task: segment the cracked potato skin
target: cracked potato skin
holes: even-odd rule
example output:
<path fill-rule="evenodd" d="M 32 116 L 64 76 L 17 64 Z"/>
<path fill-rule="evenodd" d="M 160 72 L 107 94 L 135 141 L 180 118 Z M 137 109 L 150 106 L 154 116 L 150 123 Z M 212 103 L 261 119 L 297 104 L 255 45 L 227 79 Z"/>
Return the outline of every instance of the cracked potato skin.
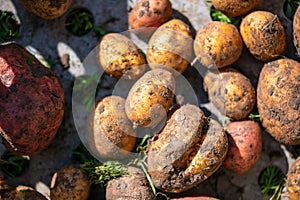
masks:
<path fill-rule="evenodd" d="M 15 43 L 8 43 L 0 45 L 0 120 L 0 133 L 6 147 L 18 154 L 27 155 L 33 155 L 38 153 L 47 147 L 55 136 L 61 124 L 64 113 L 64 92 L 62 87 L 60 81 L 53 71 L 45 67 L 32 55 L 23 47 Z"/>
<path fill-rule="evenodd" d="M 51 20 L 59 17 L 65 13 L 68 9 L 70 6 L 72 2 L 72 0 L 42 0 L 44 1 L 38 0 L 21 0 L 21 2 L 27 10 L 40 17 L 44 19 Z"/>
<path fill-rule="evenodd" d="M 133 150 L 136 140 L 136 131 L 133 129 L 132 124 L 128 118 L 125 112 L 125 99 L 121 97 L 117 96 L 109 96 L 104 98 L 98 102 L 94 111 L 92 114 L 90 121 L 89 134 L 88 132 L 89 147 L 94 155 L 98 158 L 105 159 L 125 159 L 127 154 Z"/>
<path fill-rule="evenodd" d="M 247 15 L 242 21 L 240 25 L 240 32 L 244 42 L 246 46 L 249 50 L 252 55 L 257 59 L 263 61 L 268 61 L 277 57 L 281 55 L 285 52 L 287 46 L 287 42 L 286 33 L 285 29 L 281 23 L 279 17 L 270 12 L 264 11 L 256 11 Z"/>
<path fill-rule="evenodd" d="M 299 200 L 300 198 L 300 192 L 299 194 L 300 188 L 300 182 L 299 184 L 300 176 L 300 157 L 298 157 L 293 163 L 290 167 L 288 171 L 285 185 L 286 189 L 286 193 L 285 195 L 291 200 Z"/>
<path fill-rule="evenodd" d="M 151 142 L 148 153 L 148 171 L 155 186 L 163 191 L 177 193 L 185 191 L 205 180 L 217 170 L 221 165 L 227 152 L 227 146 L 228 144 L 227 137 L 221 126 L 216 121 L 207 118 L 201 110 L 196 106 L 187 104 L 175 111 L 160 134 Z"/>
<path fill-rule="evenodd" d="M 106 73 L 117 78 L 121 78 L 122 77 L 129 80 L 137 78 L 141 76 L 145 72 L 146 66 L 146 59 L 144 55 L 138 47 L 134 43 L 134 42 L 125 36 L 121 34 L 117 33 L 110 33 L 105 35 L 99 43 L 97 50 L 97 56 L 98 62 L 103 69 L 104 69 Z"/>
<path fill-rule="evenodd" d="M 212 0 L 212 4 L 215 8 L 219 10 L 227 16 L 230 17 L 236 17 L 247 13 L 253 9 L 255 7 L 263 1 L 261 0 L 246 0 L 248 1 L 242 0 Z"/>
<path fill-rule="evenodd" d="M 278 141 L 284 144 L 295 145 L 300 145 L 300 70 L 300 63 L 291 59 L 283 58 L 265 64 L 262 69 L 259 78 L 257 90 L 257 105 L 263 127 Z"/>
<path fill-rule="evenodd" d="M 211 71 L 206 74 L 204 78 L 204 84 L 206 91 L 207 89 L 209 99 L 216 107 L 221 113 L 235 120 L 240 120 L 246 118 L 252 111 L 256 104 L 256 93 L 254 88 L 249 79 L 238 71 L 233 68 L 224 68 L 217 71 Z"/>
<path fill-rule="evenodd" d="M 149 65 L 151 69 L 161 68 L 165 68 L 166 70 L 171 69 L 175 70 L 180 73 L 183 73 L 190 63 L 193 52 L 192 49 L 193 44 L 193 40 L 191 32 L 190 27 L 182 21 L 178 19 L 173 19 L 160 26 L 153 34 L 150 39 L 148 45 L 147 56 L 147 60 Z"/>
<path fill-rule="evenodd" d="M 208 68 L 222 68 L 234 63 L 239 58 L 242 53 L 243 46 L 243 42 L 240 34 L 238 30 L 234 25 L 222 22 L 212 21 L 203 26 L 203 28 L 198 31 L 194 43 L 194 50 L 197 57 L 201 64 Z"/>

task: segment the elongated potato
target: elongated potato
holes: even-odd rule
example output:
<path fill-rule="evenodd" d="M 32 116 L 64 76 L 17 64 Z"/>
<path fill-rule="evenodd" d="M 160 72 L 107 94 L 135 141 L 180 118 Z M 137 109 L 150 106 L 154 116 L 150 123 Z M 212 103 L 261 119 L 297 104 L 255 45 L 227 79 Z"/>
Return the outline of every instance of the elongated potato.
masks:
<path fill-rule="evenodd" d="M 117 78 L 134 79 L 140 76 L 144 73 L 146 66 L 146 59 L 144 55 L 138 47 L 134 44 L 132 40 L 121 34 L 117 33 L 111 33 L 104 36 L 100 42 L 97 48 L 97 56 L 100 66 L 104 69 L 106 73 L 113 76 Z"/>
<path fill-rule="evenodd" d="M 229 65 L 235 62 L 240 56 L 243 48 L 243 44 L 242 39 L 238 30 L 234 25 L 221 22 L 214 21 L 207 24 L 202 28 L 198 31 L 194 42 L 194 48 L 195 54 L 201 63 L 205 66 L 209 68 L 221 68 Z"/>
<path fill-rule="evenodd" d="M 265 64 L 262 69 L 259 78 L 257 90 L 257 104 L 262 124 L 268 133 L 269 133 L 278 141 L 285 144 L 296 145 L 300 144 L 300 68 L 300 63 L 291 59 L 285 58 L 283 59 L 279 59 Z"/>
<path fill-rule="evenodd" d="M 147 55 L 147 59 L 148 63 L 152 69 L 159 68 L 163 67 L 167 69 L 170 68 L 176 70 L 181 73 L 185 70 L 191 61 L 193 40 L 191 32 L 189 26 L 182 21 L 178 19 L 173 19 L 166 23 L 161 26 L 154 32 L 149 41 Z"/>
<path fill-rule="evenodd" d="M 156 69 L 148 72 L 143 75 L 133 86 L 130 91 L 126 100 L 125 110 L 127 115 L 129 119 L 133 122 L 134 126 L 147 126 L 154 127 L 166 117 L 166 114 L 171 106 L 173 99 L 175 91 L 175 81 L 173 75 L 168 71 L 161 69 Z"/>
<path fill-rule="evenodd" d="M 125 101 L 122 97 L 116 96 L 108 96 L 103 99 L 97 103 L 95 110 L 92 114 L 90 121 L 89 131 L 88 135 L 89 143 L 89 148 L 95 156 L 99 159 L 122 159 L 126 158 L 126 156 L 134 147 L 136 139 L 135 137 L 136 133 L 134 129 L 132 128 L 132 124 L 127 117 L 125 110 Z"/>
<path fill-rule="evenodd" d="M 221 113 L 235 120 L 243 119 L 247 117 L 253 109 L 256 104 L 256 95 L 255 90 L 250 81 L 250 80 L 238 71 L 233 68 L 225 68 L 218 71 L 210 71 L 205 75 L 204 80 L 205 87 L 208 93 L 209 100 L 214 104 Z"/>
<path fill-rule="evenodd" d="M 256 11 L 247 15 L 242 21 L 240 25 L 240 32 L 244 42 L 247 47 L 252 55 L 257 59 L 263 61 L 268 61 L 277 57 L 283 54 L 287 46 L 287 41 L 285 29 L 281 23 L 279 17 L 270 12 L 264 11 Z"/>
<path fill-rule="evenodd" d="M 248 1 L 240 0 L 212 0 L 212 4 L 215 8 L 219 10 L 227 16 L 232 17 L 234 17 L 242 15 L 247 13 L 260 3 L 263 1 L 261 0 L 246 0 Z"/>
<path fill-rule="evenodd" d="M 167 123 L 163 130 L 151 144 L 148 153 L 148 171 L 155 186 L 163 191 L 176 193 L 185 191 L 205 180 L 217 170 L 221 165 L 226 156 L 228 145 L 227 137 L 221 126 L 215 121 L 204 116 L 204 113 L 196 106 L 188 104 L 176 110 Z"/>

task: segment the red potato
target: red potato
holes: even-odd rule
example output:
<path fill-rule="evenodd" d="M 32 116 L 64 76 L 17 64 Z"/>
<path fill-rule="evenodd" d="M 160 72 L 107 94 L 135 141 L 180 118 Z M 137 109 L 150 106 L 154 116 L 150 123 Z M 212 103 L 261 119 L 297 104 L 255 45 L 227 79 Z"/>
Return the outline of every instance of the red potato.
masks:
<path fill-rule="evenodd" d="M 246 172 L 252 168 L 259 159 L 261 154 L 262 148 L 262 131 L 258 123 L 250 120 L 246 120 L 244 121 L 240 121 L 232 122 L 227 125 L 226 130 L 228 134 L 228 143 L 229 141 L 228 152 L 226 158 L 223 163 L 223 166 L 232 171 L 236 173 L 241 174 Z"/>
<path fill-rule="evenodd" d="M 5 146 L 10 149 L 19 154 L 32 155 L 37 153 L 46 148 L 55 136 L 57 131 L 61 124 L 64 113 L 64 92 L 59 80 L 53 71 L 45 67 L 32 55 L 21 46 L 14 43 L 7 43 L 0 46 L 0 112 L 0 133 L 3 139 Z"/>

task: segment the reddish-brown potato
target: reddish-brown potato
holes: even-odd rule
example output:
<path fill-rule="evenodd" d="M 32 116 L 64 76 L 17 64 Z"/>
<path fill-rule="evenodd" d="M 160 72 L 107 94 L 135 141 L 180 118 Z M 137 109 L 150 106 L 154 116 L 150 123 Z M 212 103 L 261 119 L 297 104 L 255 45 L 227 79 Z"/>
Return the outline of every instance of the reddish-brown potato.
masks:
<path fill-rule="evenodd" d="M 212 4 L 215 8 L 219 10 L 227 16 L 232 17 L 240 16 L 241 15 L 245 14 L 250 11 L 256 6 L 263 1 L 261 0 L 250 0 L 244 1 L 246 0 L 212 0 Z"/>
<path fill-rule="evenodd" d="M 270 12 L 264 11 L 256 11 L 247 15 L 242 21 L 240 27 L 240 32 L 244 42 L 250 52 L 256 59 L 264 61 L 268 61 L 277 57 L 283 54 L 287 46 L 287 41 L 285 29 L 281 23 L 279 17 Z"/>
<path fill-rule="evenodd" d="M 228 139 L 229 143 L 227 156 L 223 163 L 226 168 L 231 170 L 236 173 L 242 174 L 248 171 L 256 164 L 260 157 L 262 149 L 262 131 L 259 124 L 255 122 L 250 120 L 244 121 L 238 121 L 229 123 L 225 129 L 228 134 Z"/>
<path fill-rule="evenodd" d="M 203 28 L 198 31 L 194 43 L 194 50 L 197 57 L 201 63 L 205 66 L 209 68 L 221 68 L 229 65 L 235 62 L 240 56 L 242 52 L 243 44 L 241 36 L 238 30 L 234 25 L 222 22 L 213 21 L 206 24 Z"/>
<path fill-rule="evenodd" d="M 260 73 L 257 90 L 257 104 L 262 124 L 268 133 L 269 133 L 278 141 L 285 144 L 294 145 L 300 145 L 300 120 L 299 116 L 300 110 L 300 63 L 291 59 L 285 58 L 283 59 L 279 59 L 265 64 Z"/>
<path fill-rule="evenodd" d="M 298 56 L 300 56 L 300 7 L 299 5 L 295 13 L 293 21 L 293 39 L 294 39 L 293 41 L 297 51 Z"/>
<path fill-rule="evenodd" d="M 8 148 L 19 154 L 32 155 L 38 153 L 48 146 L 55 136 L 57 131 L 61 124 L 64 113 L 64 91 L 58 78 L 53 71 L 45 67 L 32 55 L 24 48 L 14 43 L 0 44 L 0 120 L 0 133 L 7 148 Z"/>
<path fill-rule="evenodd" d="M 300 157 L 298 157 L 290 167 L 287 174 L 286 185 L 285 183 L 286 190 L 286 194 L 290 200 L 299 200 L 300 198 L 300 192 L 299 194 L 300 188 L 300 181 L 299 183 L 300 177 Z"/>

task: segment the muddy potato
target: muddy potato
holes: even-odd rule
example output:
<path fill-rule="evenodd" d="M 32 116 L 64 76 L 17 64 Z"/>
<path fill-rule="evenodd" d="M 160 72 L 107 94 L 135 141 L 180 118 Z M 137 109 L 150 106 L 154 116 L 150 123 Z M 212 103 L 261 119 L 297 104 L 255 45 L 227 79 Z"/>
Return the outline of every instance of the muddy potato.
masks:
<path fill-rule="evenodd" d="M 256 11 L 247 15 L 242 21 L 240 25 L 240 32 L 244 42 L 246 46 L 249 50 L 252 55 L 257 59 L 263 61 L 268 61 L 277 57 L 283 54 L 285 50 L 287 45 L 287 41 L 285 29 L 281 23 L 279 17 L 270 12 L 264 11 Z"/>
<path fill-rule="evenodd" d="M 127 199 L 134 200 L 155 200 L 156 198 L 152 191 L 148 181 L 146 178 L 145 174 L 139 168 L 129 167 L 127 171 L 131 174 L 126 174 L 118 178 L 112 180 L 108 182 L 108 184 L 106 188 L 106 200 L 129 200 Z"/>
<path fill-rule="evenodd" d="M 71 164 L 69 164 L 61 167 L 53 176 L 51 181 L 50 192 L 50 196 L 51 200 L 71 199 L 74 200 L 84 200 L 88 199 L 90 191 L 91 183 L 87 174 L 84 173 L 81 168 L 75 166 Z"/>
<path fill-rule="evenodd" d="M 136 5 L 130 13 L 128 19 L 129 29 L 136 29 L 146 27 L 158 27 L 170 19 L 171 19 L 172 15 L 172 6 L 170 1 L 168 0 L 140 0 Z"/>
<path fill-rule="evenodd" d="M 40 17 L 44 19 L 50 20 L 53 19 L 57 18 L 64 14 L 68 9 L 70 6 L 72 2 L 72 0 L 59 0 L 61 1 L 53 0 L 42 0 L 44 1 L 36 0 L 21 0 L 21 2 L 27 10 Z"/>
<path fill-rule="evenodd" d="M 212 4 L 215 8 L 219 10 L 227 16 L 230 17 L 234 17 L 239 16 L 245 14 L 250 11 L 260 3 L 263 1 L 261 0 L 250 0 L 246 1 L 242 0 L 212 0 Z"/>
<path fill-rule="evenodd" d="M 299 182 L 300 178 L 300 157 L 298 157 L 293 163 L 290 167 L 288 171 L 285 185 L 286 189 L 286 193 L 284 195 L 288 197 L 289 199 L 290 200 L 298 200 L 300 199 L 300 195 L 299 190 L 300 192 L 300 186 Z"/>
<path fill-rule="evenodd" d="M 207 89 L 209 99 L 216 107 L 221 113 L 235 120 L 243 119 L 247 117 L 253 109 L 256 104 L 256 95 L 255 90 L 251 83 L 249 79 L 238 71 L 232 68 L 224 68 L 217 71 L 211 71 L 206 74 L 204 78 L 204 84 L 206 91 Z"/>
<path fill-rule="evenodd" d="M 151 69 L 159 68 L 163 67 L 167 69 L 170 68 L 176 70 L 181 73 L 187 68 L 190 62 L 192 54 L 192 50 L 193 40 L 191 32 L 189 26 L 182 21 L 178 19 L 174 19 L 168 22 L 167 22 L 158 28 L 153 34 L 150 39 L 148 44 L 147 57 L 148 64 L 149 64 Z"/>
<path fill-rule="evenodd" d="M 7 148 L 18 154 L 27 155 L 33 155 L 39 153 L 48 146 L 55 136 L 61 124 L 64 114 L 64 92 L 59 79 L 53 71 L 45 67 L 31 54 L 23 47 L 15 43 L 5 43 L 0 46 L 0 133 Z"/>
<path fill-rule="evenodd" d="M 172 74 L 168 71 L 161 69 L 155 69 L 149 71 L 142 76 L 133 86 L 130 90 L 126 100 L 125 109 L 127 115 L 129 119 L 133 122 L 134 126 L 145 126 L 154 127 L 163 120 L 166 116 L 166 114 L 171 106 L 173 100 L 175 89 L 175 80 Z"/>
<path fill-rule="evenodd" d="M 278 141 L 285 144 L 296 145 L 300 145 L 300 122 L 299 118 L 300 108 L 300 63 L 291 59 L 285 58 L 283 59 L 279 59 L 265 64 L 262 69 L 259 77 L 257 91 L 257 104 L 262 124 L 268 133 L 269 133 Z"/>
<path fill-rule="evenodd" d="M 89 143 L 89 148 L 92 152 L 97 158 L 106 159 L 112 158 L 113 159 L 119 159 L 126 158 L 126 156 L 134 147 L 136 140 L 135 136 L 136 134 L 135 130 L 132 128 L 132 124 L 127 117 L 125 110 L 125 101 L 122 97 L 116 96 L 108 96 L 98 102 L 94 111 L 91 115 L 88 137 Z"/>
<path fill-rule="evenodd" d="M 240 57 L 243 48 L 243 44 L 241 36 L 238 30 L 234 25 L 221 22 L 214 21 L 210 22 L 203 26 L 203 28 L 198 31 L 194 43 L 194 50 L 197 57 L 201 64 L 209 68 L 221 68 L 229 65 L 235 62 Z"/>
<path fill-rule="evenodd" d="M 241 174 L 245 173 L 251 169 L 257 162 L 260 158 L 262 150 L 262 131 L 259 124 L 254 121 L 248 120 L 244 120 L 246 121 L 241 121 L 231 122 L 227 125 L 225 129 L 228 135 L 228 143 L 229 141 L 228 152 L 226 158 L 223 163 L 223 166 L 232 171 L 236 173 Z"/>
<path fill-rule="evenodd" d="M 166 125 L 158 136 L 150 143 L 148 154 L 148 171 L 155 186 L 163 191 L 176 193 L 185 191 L 193 187 L 199 183 L 205 180 L 215 172 L 221 165 L 226 156 L 228 144 L 227 137 L 221 126 L 215 121 L 204 116 L 204 113 L 196 106 L 187 104 L 177 110 L 176 110 L 169 120 L 167 121 Z"/>
<path fill-rule="evenodd" d="M 109 33 L 102 38 L 97 47 L 97 58 L 100 65 L 105 71 L 108 74 L 115 77 L 120 78 L 122 77 L 126 79 L 134 79 L 140 76 L 144 73 L 146 66 L 146 59 L 144 55 L 140 49 L 136 46 L 132 40 L 121 34 L 117 33 Z"/>
<path fill-rule="evenodd" d="M 300 8 L 299 5 L 295 13 L 293 21 L 293 41 L 297 51 L 298 56 L 300 56 Z"/>
<path fill-rule="evenodd" d="M 12 188 L 2 189 L 0 191 L 0 199 L 9 200 L 29 200 L 46 200 L 48 199 L 39 192 L 29 187 L 20 185 L 16 188 Z"/>

